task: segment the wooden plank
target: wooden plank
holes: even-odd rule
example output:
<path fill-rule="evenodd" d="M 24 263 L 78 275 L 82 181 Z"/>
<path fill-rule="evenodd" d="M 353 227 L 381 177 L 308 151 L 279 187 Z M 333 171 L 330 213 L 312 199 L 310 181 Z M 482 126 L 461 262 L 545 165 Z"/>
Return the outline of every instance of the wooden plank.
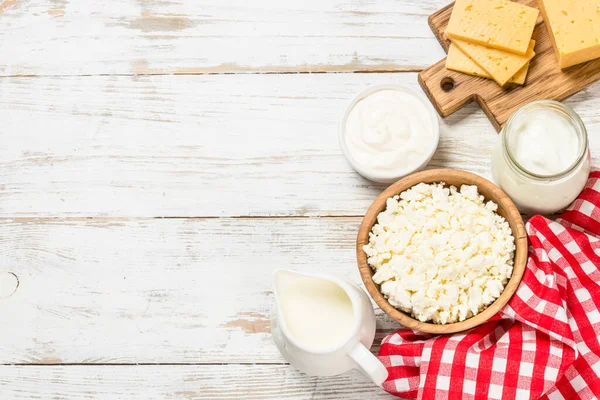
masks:
<path fill-rule="evenodd" d="M 260 218 L 238 219 L 198 219 L 97 220 L 91 219 L 56 220 L 0 220 L 0 281 L 13 282 L 13 273 L 18 279 L 18 286 L 11 296 L 0 298 L 0 364 L 124 363 L 284 363 L 273 342 L 270 333 L 270 311 L 274 300 L 271 285 L 271 274 L 275 269 L 288 268 L 309 272 L 325 271 L 361 283 L 355 258 L 355 243 L 359 218 Z M 377 342 L 399 325 L 379 313 Z"/>
<path fill-rule="evenodd" d="M 2 59 L 0 63 L 0 76 L 29 75 L 165 74 L 304 72 L 334 72 L 419 70 L 442 58 L 443 52 L 427 25 L 427 17 L 448 1 L 381 0 L 375 3 L 355 0 L 336 0 L 327 2 L 312 0 L 293 3 L 268 0 L 223 2 L 218 0 L 192 1 L 114 0 L 108 8 L 105 3 L 87 0 L 72 2 L 57 0 L 26 1 L 22 0 L 2 0 L 0 4 Z"/>
<path fill-rule="evenodd" d="M 354 74 L 240 75 L 125 77 L 121 76 L 17 78 L 0 79 L 0 144 L 0 216 L 60 217 L 249 216 L 321 216 L 362 215 L 384 186 L 369 182 L 354 172 L 344 158 L 339 147 L 337 134 L 339 121 L 350 99 L 358 92 L 371 85 L 388 83 L 405 84 L 418 89 L 416 73 L 397 74 Z M 468 108 L 442 121 L 440 145 L 429 166 L 464 169 L 488 177 L 491 148 L 496 136 L 493 128 L 476 106 Z M 567 101 L 581 114 L 591 133 L 599 129 L 600 86 L 595 85 Z M 600 156 L 600 136 L 589 135 L 595 162 Z"/>
<path fill-rule="evenodd" d="M 100 399 L 146 400 L 160 399 L 185 400 L 208 399 L 241 399 L 248 400 L 281 399 L 297 400 L 310 399 L 347 399 L 351 400 L 374 399 L 394 399 L 391 395 L 376 387 L 358 372 L 352 370 L 349 374 L 333 377 L 308 377 L 285 365 L 204 365 L 200 366 L 26 366 L 0 366 L 0 398 L 14 400 L 47 399 L 79 399 L 83 400 Z"/>

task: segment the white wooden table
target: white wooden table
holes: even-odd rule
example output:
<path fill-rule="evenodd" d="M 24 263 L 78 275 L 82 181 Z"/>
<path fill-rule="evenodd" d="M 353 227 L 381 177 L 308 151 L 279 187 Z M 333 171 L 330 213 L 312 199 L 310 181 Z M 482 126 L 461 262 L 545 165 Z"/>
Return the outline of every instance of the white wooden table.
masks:
<path fill-rule="evenodd" d="M 271 273 L 276 268 L 331 272 L 361 282 L 355 265 L 354 242 L 361 215 L 383 187 L 359 177 L 346 162 L 337 143 L 337 126 L 345 105 L 355 93 L 374 84 L 397 83 L 418 87 L 415 73 L 445 56 L 427 25 L 427 17 L 449 0 L 307 0 L 303 1 L 139 0 L 0 0 L 0 399 L 359 399 L 390 398 L 357 373 L 328 379 L 308 378 L 287 365 L 273 344 L 268 330 L 272 302 Z M 442 122 L 440 146 L 429 166 L 459 168 L 489 177 L 490 151 L 496 133 L 477 105 L 472 105 Z M 589 127 L 594 164 L 600 162 L 600 85 L 596 85 L 568 100 Z M 379 312 L 378 341 L 398 326 Z"/>

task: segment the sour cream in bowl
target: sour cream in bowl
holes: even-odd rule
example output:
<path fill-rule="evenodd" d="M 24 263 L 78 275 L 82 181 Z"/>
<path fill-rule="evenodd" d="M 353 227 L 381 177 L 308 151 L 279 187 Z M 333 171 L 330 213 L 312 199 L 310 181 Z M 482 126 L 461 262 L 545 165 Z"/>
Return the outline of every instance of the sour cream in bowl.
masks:
<path fill-rule="evenodd" d="M 342 120 L 339 132 L 340 143 L 345 156 L 356 171 L 367 179 L 383 183 L 392 183 L 405 176 L 421 169 L 431 160 L 439 141 L 439 120 L 435 111 L 425 96 L 407 87 L 395 85 L 382 85 L 373 87 L 359 94 L 350 104 Z"/>

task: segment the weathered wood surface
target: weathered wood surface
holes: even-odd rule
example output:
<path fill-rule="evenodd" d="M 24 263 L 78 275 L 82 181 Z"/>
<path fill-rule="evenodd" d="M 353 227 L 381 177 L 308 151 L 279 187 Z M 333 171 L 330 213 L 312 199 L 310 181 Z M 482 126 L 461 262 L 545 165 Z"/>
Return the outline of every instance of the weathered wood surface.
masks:
<path fill-rule="evenodd" d="M 9 271 L 18 277 L 19 286 L 11 296 L 0 300 L 0 312 L 3 322 L 0 334 L 0 364 L 121 363 L 284 363 L 270 336 L 270 315 L 273 299 L 271 275 L 275 269 L 286 268 L 315 272 L 324 271 L 361 283 L 354 254 L 359 218 L 267 218 L 203 219 L 138 219 L 0 220 L 0 273 L 0 280 L 10 280 Z M 380 337 L 400 325 L 386 318 L 379 318 Z"/>
<path fill-rule="evenodd" d="M 179 74 L 388 71 L 417 71 L 443 58 L 444 54 L 427 25 L 427 16 L 446 4 L 447 0 L 386 0 L 370 1 L 348 0 L 309 0 L 297 2 L 265 0 L 249 1 L 204 0 L 200 1 L 168 0 L 114 0 L 109 3 L 90 0 L 2 0 L 0 4 L 1 36 L 0 75 L 61 75 L 136 74 Z"/>
<path fill-rule="evenodd" d="M 445 56 L 427 24 L 427 16 L 445 4 L 446 0 L 310 1 L 297 2 L 253 1 L 116 0 L 110 3 L 60 0 L 0 0 L 0 311 L 0 399 L 281 399 L 390 398 L 358 373 L 332 378 L 308 378 L 284 363 L 268 335 L 272 294 L 270 280 L 273 269 L 287 267 L 305 271 L 327 271 L 360 282 L 353 249 L 361 215 L 383 187 L 360 178 L 344 160 L 337 142 L 338 121 L 351 96 L 371 85 L 393 82 L 417 87 L 417 72 Z M 489 154 L 496 134 L 477 106 L 469 106 L 442 122 L 440 145 L 429 167 L 461 168 L 489 178 Z M 568 100 L 588 125 L 594 165 L 600 152 L 599 85 L 595 85 Z M 378 341 L 399 325 L 378 313 Z M 351 74 L 388 71 L 404 73 Z"/>
<path fill-rule="evenodd" d="M 0 395 L 1 399 L 22 400 L 38 399 L 69 400 L 75 399 L 82 400 L 102 399 L 121 400 L 226 400 L 233 399 L 252 400 L 355 399 L 395 399 L 382 390 L 372 386 L 363 375 L 356 372 L 341 376 L 326 378 L 307 377 L 286 365 L 230 365 L 147 365 L 135 366 L 129 365 L 105 366 L 0 366 Z"/>
<path fill-rule="evenodd" d="M 370 84 L 399 83 L 418 88 L 416 73 L 404 74 L 315 74 L 175 76 L 132 77 L 124 76 L 17 78 L 0 79 L 0 196 L 0 216 L 62 217 L 253 216 L 317 216 L 362 215 L 384 186 L 367 181 L 353 171 L 341 153 L 337 135 L 340 118 L 350 99 Z M 465 169 L 489 178 L 490 151 L 496 136 L 494 130 L 478 107 L 472 106 L 442 121 L 440 145 L 429 166 Z M 600 137 L 593 134 L 600 129 L 600 85 L 595 85 L 567 101 L 579 112 L 589 128 L 593 157 L 600 157 Z"/>

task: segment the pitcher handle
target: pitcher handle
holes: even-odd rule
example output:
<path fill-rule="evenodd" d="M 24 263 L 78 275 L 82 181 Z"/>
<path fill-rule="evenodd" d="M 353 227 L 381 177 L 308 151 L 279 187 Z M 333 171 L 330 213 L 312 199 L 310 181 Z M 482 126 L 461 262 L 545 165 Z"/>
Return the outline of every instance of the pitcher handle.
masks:
<path fill-rule="evenodd" d="M 377 386 L 381 387 L 383 383 L 388 377 L 388 371 L 375 355 L 372 354 L 360 341 L 349 353 L 349 355 L 356 363 L 361 371 L 370 378 Z"/>

